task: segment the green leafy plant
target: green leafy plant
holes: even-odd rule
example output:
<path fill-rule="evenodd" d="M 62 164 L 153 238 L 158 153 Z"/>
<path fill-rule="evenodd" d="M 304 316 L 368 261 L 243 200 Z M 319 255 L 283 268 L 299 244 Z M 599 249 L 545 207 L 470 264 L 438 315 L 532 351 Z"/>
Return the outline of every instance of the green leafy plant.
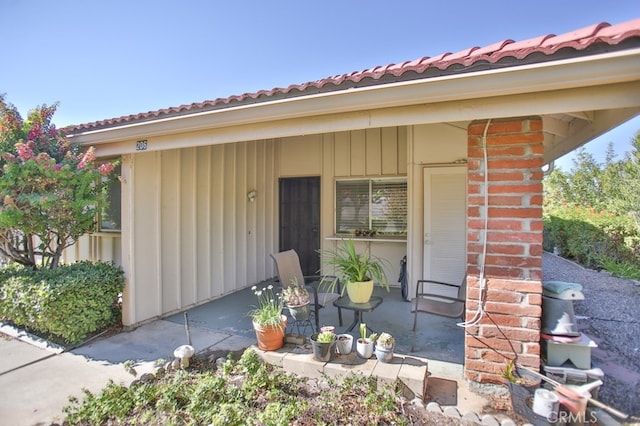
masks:
<path fill-rule="evenodd" d="M 273 291 L 273 285 L 269 285 L 260 289 L 256 286 L 251 287 L 258 300 L 258 304 L 253 309 L 249 311 L 249 315 L 254 322 L 262 326 L 276 326 L 281 327 L 283 326 L 281 317 L 283 308 L 283 302 L 281 297 Z"/>
<path fill-rule="evenodd" d="M 359 331 L 360 337 L 363 342 L 374 342 L 376 341 L 378 337 L 377 333 L 373 333 L 367 337 L 367 328 L 366 323 L 360 323 L 359 326 Z"/>
<path fill-rule="evenodd" d="M 341 380 L 334 380 L 327 377 L 321 392 L 317 391 L 317 379 L 307 379 L 286 373 L 260 361 L 254 351 L 249 348 L 238 361 L 229 360 L 231 374 L 220 369 L 214 371 L 201 364 L 200 369 L 191 371 L 181 370 L 169 372 L 149 383 L 136 382 L 128 386 L 110 381 L 101 391 L 93 393 L 85 390 L 82 398 L 70 398 L 69 403 L 63 410 L 66 416 L 63 423 L 71 425 L 137 424 L 142 425 L 174 424 L 261 425 L 317 424 L 321 425 L 340 424 L 407 424 L 407 406 L 398 399 L 400 388 L 395 389 L 395 384 L 378 384 L 375 376 L 348 374 Z"/>
<path fill-rule="evenodd" d="M 586 267 L 597 269 L 602 268 L 604 261 L 622 264 L 627 263 L 640 266 L 640 231 L 631 217 L 625 216 L 619 216 L 606 212 L 596 211 L 592 209 L 574 206 L 566 206 L 545 212 L 544 223 L 544 248 L 549 251 L 556 249 L 561 256 L 572 259 Z"/>
<path fill-rule="evenodd" d="M 607 257 L 604 257 L 601 262 L 603 269 L 615 276 L 640 281 L 640 265 L 629 262 L 622 261 L 622 262 L 614 260 Z"/>
<path fill-rule="evenodd" d="M 0 318 L 9 319 L 17 325 L 26 327 L 43 334 L 49 334 L 60 338 L 66 343 L 76 343 L 89 334 L 120 322 L 119 298 L 124 288 L 124 274 L 122 269 L 110 263 L 79 262 L 71 265 L 64 265 L 53 270 L 49 269 L 11 268 L 0 273 L 0 279 L 3 283 L 0 289 Z"/>
<path fill-rule="evenodd" d="M 389 291 L 389 283 L 383 267 L 388 263 L 384 260 L 367 252 L 363 253 L 357 253 L 355 246 L 354 241 L 350 239 L 345 239 L 342 244 L 333 249 L 323 249 L 318 251 L 324 258 L 325 265 L 333 268 L 336 274 L 335 278 L 323 280 L 324 285 L 333 291 L 339 280 L 347 282 L 361 282 L 373 280 L 379 285 Z"/>
<path fill-rule="evenodd" d="M 334 341 L 335 339 L 335 333 L 330 331 L 323 331 L 317 335 L 316 341 L 320 343 L 330 343 Z"/>
<path fill-rule="evenodd" d="M 503 378 L 512 383 L 523 386 L 534 386 L 541 381 L 530 375 L 525 375 L 519 373 L 515 363 L 515 359 L 510 359 L 505 368 L 502 375 Z"/>

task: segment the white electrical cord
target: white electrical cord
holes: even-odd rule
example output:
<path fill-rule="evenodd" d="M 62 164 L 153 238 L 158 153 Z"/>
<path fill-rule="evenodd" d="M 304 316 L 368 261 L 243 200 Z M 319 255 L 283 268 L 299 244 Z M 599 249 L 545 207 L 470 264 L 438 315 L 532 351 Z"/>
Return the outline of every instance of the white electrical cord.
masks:
<path fill-rule="evenodd" d="M 489 213 L 488 208 L 489 203 L 488 200 L 489 195 L 488 180 L 488 159 L 486 138 L 491 119 L 489 119 L 486 124 L 483 132 L 482 141 L 484 164 L 484 203 L 485 209 L 483 243 L 483 249 L 480 261 L 479 289 L 478 302 L 478 308 L 473 318 L 469 321 L 464 321 L 456 324 L 459 326 L 465 328 L 476 325 L 480 322 L 484 315 L 484 309 L 483 296 L 486 290 L 486 281 L 484 273 L 487 249 L 487 238 Z"/>

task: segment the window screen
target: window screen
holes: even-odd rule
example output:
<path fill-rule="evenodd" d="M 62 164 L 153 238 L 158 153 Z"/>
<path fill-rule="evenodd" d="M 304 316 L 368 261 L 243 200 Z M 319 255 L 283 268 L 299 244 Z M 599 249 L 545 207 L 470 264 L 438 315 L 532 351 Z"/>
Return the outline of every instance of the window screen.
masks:
<path fill-rule="evenodd" d="M 379 179 L 345 180 L 336 181 L 336 234 L 373 235 L 406 235 L 407 221 L 407 186 L 406 179 L 387 178 Z"/>

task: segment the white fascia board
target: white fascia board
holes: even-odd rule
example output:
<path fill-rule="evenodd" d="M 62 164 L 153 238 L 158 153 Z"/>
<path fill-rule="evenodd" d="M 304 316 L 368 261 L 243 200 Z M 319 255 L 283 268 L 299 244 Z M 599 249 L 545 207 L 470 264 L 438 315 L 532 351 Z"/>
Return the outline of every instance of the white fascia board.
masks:
<path fill-rule="evenodd" d="M 148 137 L 152 136 L 243 125 L 296 118 L 422 104 L 432 104 L 450 101 L 465 100 L 584 87 L 588 87 L 640 80 L 640 48 L 584 57 L 490 70 L 414 80 L 297 97 L 168 117 L 141 122 L 128 123 L 103 129 L 85 131 L 70 135 L 74 141 L 84 144 L 97 144 Z"/>

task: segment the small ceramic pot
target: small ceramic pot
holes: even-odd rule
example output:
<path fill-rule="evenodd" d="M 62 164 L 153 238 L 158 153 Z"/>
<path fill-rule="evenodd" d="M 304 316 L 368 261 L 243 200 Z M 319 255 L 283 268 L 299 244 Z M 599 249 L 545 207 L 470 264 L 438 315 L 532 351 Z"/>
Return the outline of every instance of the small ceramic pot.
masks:
<path fill-rule="evenodd" d="M 384 348 L 377 345 L 376 345 L 375 349 L 375 353 L 377 360 L 384 363 L 388 363 L 392 361 L 394 355 L 393 354 L 393 347 L 389 348 Z"/>
<path fill-rule="evenodd" d="M 309 319 L 310 315 L 310 305 L 308 302 L 306 305 L 294 306 L 287 306 L 288 309 L 293 319 L 297 321 L 305 321 Z"/>
<path fill-rule="evenodd" d="M 374 349 L 374 343 L 368 340 L 363 342 L 363 339 L 359 338 L 356 344 L 356 349 L 358 356 L 365 359 L 369 359 L 373 355 Z"/>
<path fill-rule="evenodd" d="M 337 337 L 337 349 L 339 354 L 344 355 L 350 354 L 352 352 L 353 344 L 353 336 L 349 334 L 339 334 Z"/>

